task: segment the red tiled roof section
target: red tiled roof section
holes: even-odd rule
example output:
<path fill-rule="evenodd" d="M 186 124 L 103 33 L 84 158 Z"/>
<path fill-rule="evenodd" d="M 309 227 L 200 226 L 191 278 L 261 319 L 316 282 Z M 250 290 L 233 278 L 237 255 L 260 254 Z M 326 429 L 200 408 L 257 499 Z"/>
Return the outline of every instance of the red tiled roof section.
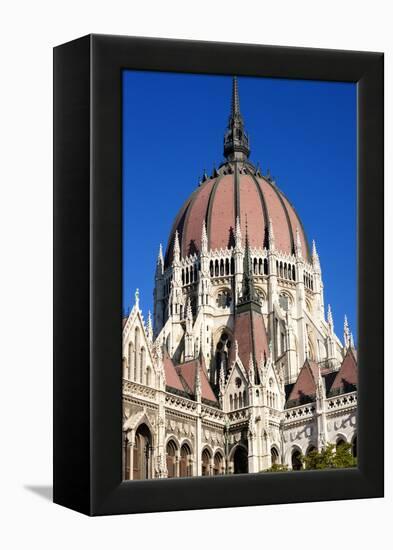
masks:
<path fill-rule="evenodd" d="M 357 363 L 352 350 L 348 349 L 347 353 L 335 378 L 330 391 L 333 392 L 340 390 L 344 390 L 350 386 L 357 386 L 358 373 L 357 372 Z"/>
<path fill-rule="evenodd" d="M 197 369 L 200 368 L 200 374 L 202 398 L 210 401 L 217 402 L 216 397 L 210 385 L 206 371 L 199 359 L 193 360 L 176 366 L 176 370 L 180 377 L 184 382 L 185 385 L 184 390 L 195 396 L 196 382 L 196 377 Z"/>
<path fill-rule="evenodd" d="M 183 385 L 178 375 L 171 359 L 167 351 L 165 349 L 164 352 L 163 361 L 166 381 L 166 385 L 175 389 L 179 390 L 184 391 Z"/>
<path fill-rule="evenodd" d="M 256 312 L 251 309 L 237 314 L 235 321 L 234 339 L 238 342 L 238 353 L 244 367 L 248 370 L 249 364 L 250 354 L 252 354 L 254 362 L 259 363 L 261 357 L 265 359 L 268 354 L 268 342 L 265 324 L 262 314 Z"/>
<path fill-rule="evenodd" d="M 316 393 L 316 388 L 318 377 L 318 365 L 314 362 L 307 360 L 300 371 L 297 379 L 288 398 L 288 401 L 295 401 L 300 400 L 305 397 L 313 397 Z"/>
<path fill-rule="evenodd" d="M 270 217 L 272 221 L 276 248 L 280 251 L 291 254 L 296 236 L 296 228 L 299 227 L 304 257 L 308 255 L 308 244 L 299 218 L 294 208 L 279 189 L 262 177 L 243 173 L 238 175 L 236 180 L 235 174 L 228 174 L 209 178 L 198 187 L 184 204 L 176 217 L 169 237 L 165 261 L 166 266 L 170 265 L 172 258 L 172 252 L 175 230 L 179 232 L 181 251 L 183 257 L 200 251 L 200 242 L 203 223 L 207 222 L 207 232 L 210 249 L 228 248 L 234 244 L 233 237 L 236 221 L 235 207 L 239 213 L 243 237 L 245 233 L 245 224 L 247 219 L 249 241 L 252 247 L 264 248 L 265 242 L 265 233 Z"/>

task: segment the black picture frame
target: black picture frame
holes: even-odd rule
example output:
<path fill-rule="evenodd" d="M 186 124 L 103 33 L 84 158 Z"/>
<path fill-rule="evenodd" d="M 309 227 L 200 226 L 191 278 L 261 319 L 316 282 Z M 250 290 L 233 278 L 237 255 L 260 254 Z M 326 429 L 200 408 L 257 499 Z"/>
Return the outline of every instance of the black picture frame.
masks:
<path fill-rule="evenodd" d="M 90 35 L 54 48 L 54 502 L 89 515 L 97 515 L 378 497 L 383 496 L 384 471 L 383 364 L 383 166 L 383 75 L 384 59 L 382 53 L 360 52 L 99 35 Z M 121 481 L 121 407 L 122 215 L 122 104 L 121 71 L 127 69 L 354 82 L 357 84 L 358 110 L 358 349 L 359 380 L 358 397 L 358 469 L 249 474 L 213 478 L 160 479 L 145 481 Z"/>

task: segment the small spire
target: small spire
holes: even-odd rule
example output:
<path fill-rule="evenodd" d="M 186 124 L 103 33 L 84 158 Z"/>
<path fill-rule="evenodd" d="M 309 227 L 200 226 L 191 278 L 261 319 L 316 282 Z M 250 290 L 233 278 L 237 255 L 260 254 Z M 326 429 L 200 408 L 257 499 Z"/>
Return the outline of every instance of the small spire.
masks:
<path fill-rule="evenodd" d="M 250 353 L 249 360 L 249 367 L 248 371 L 249 381 L 250 385 L 254 385 L 255 381 L 254 364 L 252 353 Z"/>
<path fill-rule="evenodd" d="M 204 255 L 205 254 L 208 252 L 208 239 L 207 235 L 206 226 L 205 220 L 204 219 L 202 227 L 201 246 L 201 251 Z"/>
<path fill-rule="evenodd" d="M 139 289 L 137 288 L 135 292 L 135 305 L 138 309 L 139 307 L 139 297 L 140 297 L 139 293 Z"/>
<path fill-rule="evenodd" d="M 188 296 L 186 311 L 186 318 L 189 322 L 191 319 L 191 322 L 193 317 L 192 315 L 192 311 L 190 298 Z"/>
<path fill-rule="evenodd" d="M 332 332 L 334 331 L 334 327 L 332 311 L 330 304 L 328 304 L 327 320 Z"/>
<path fill-rule="evenodd" d="M 268 232 L 269 242 L 269 248 L 270 250 L 274 250 L 275 248 L 275 240 L 273 226 L 272 220 L 273 219 L 269 218 L 269 228 Z"/>
<path fill-rule="evenodd" d="M 195 392 L 196 400 L 199 401 L 201 400 L 202 394 L 201 382 L 200 371 L 200 366 L 198 361 L 196 367 L 195 386 Z"/>
<path fill-rule="evenodd" d="M 250 152 L 248 135 L 246 134 L 242 117 L 240 111 L 240 104 L 237 78 L 233 77 L 232 91 L 231 112 L 229 119 L 227 130 L 224 137 L 224 155 L 228 161 L 241 160 L 246 160 L 249 156 Z"/>
<path fill-rule="evenodd" d="M 156 276 L 159 276 L 163 274 L 164 270 L 164 262 L 162 245 L 160 242 L 158 256 L 157 255 L 156 271 Z"/>
<path fill-rule="evenodd" d="M 296 232 L 296 242 L 295 249 L 296 255 L 300 258 L 302 258 L 302 246 L 301 242 L 300 235 L 299 227 L 297 225 Z"/>
<path fill-rule="evenodd" d="M 152 319 L 150 309 L 148 312 L 147 329 L 147 336 L 150 343 L 153 341 L 153 332 Z"/>
<path fill-rule="evenodd" d="M 353 334 L 351 331 L 350 336 L 350 347 L 353 349 L 355 349 L 355 347 Z"/>
<path fill-rule="evenodd" d="M 343 330 L 344 336 L 344 348 L 347 349 L 350 347 L 350 332 L 349 327 L 348 320 L 346 315 L 344 315 L 344 332 Z"/>
<path fill-rule="evenodd" d="M 238 215 L 236 218 L 235 237 L 235 244 L 236 248 L 241 249 L 242 245 L 242 236 L 241 232 L 240 219 Z"/>
<path fill-rule="evenodd" d="M 173 260 L 177 262 L 179 262 L 180 258 L 180 253 L 179 236 L 178 232 L 176 229 L 174 243 L 173 256 Z"/>
<path fill-rule="evenodd" d="M 320 267 L 320 265 L 319 256 L 317 252 L 315 240 L 313 240 L 312 243 L 312 263 L 314 267 L 316 269 Z"/>

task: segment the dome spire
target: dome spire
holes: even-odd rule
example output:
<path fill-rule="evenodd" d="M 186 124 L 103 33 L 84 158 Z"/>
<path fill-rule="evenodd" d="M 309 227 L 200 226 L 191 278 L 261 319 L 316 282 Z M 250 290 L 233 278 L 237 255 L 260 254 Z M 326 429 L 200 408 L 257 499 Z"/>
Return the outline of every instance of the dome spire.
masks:
<path fill-rule="evenodd" d="M 224 155 L 228 161 L 245 161 L 249 156 L 250 152 L 248 135 L 246 134 L 242 117 L 240 111 L 240 104 L 237 77 L 233 76 L 231 112 L 229 119 L 227 130 L 224 137 Z"/>

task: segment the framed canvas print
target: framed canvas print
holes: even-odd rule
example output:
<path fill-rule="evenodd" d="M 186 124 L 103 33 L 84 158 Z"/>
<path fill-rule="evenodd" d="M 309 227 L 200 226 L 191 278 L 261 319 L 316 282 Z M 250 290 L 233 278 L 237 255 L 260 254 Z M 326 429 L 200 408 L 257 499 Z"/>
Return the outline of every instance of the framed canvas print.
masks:
<path fill-rule="evenodd" d="M 54 502 L 91 515 L 129 513 L 383 496 L 383 54 L 375 53 L 89 35 L 54 49 Z"/>

